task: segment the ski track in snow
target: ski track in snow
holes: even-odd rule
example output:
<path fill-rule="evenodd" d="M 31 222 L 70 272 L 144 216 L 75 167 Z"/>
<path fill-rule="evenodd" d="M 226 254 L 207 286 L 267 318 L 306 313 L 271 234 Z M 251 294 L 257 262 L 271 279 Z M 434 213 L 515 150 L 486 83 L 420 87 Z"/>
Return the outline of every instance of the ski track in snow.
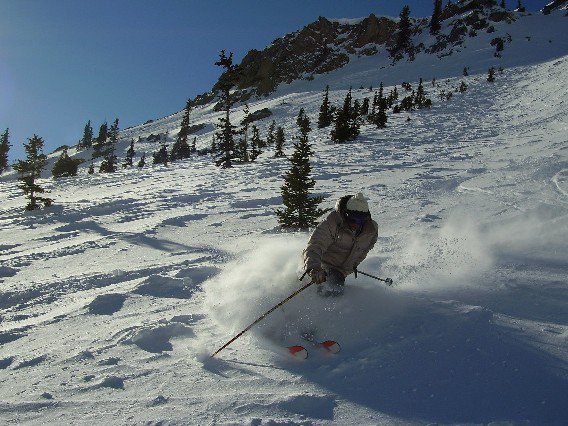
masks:
<path fill-rule="evenodd" d="M 271 148 L 254 163 L 221 171 L 203 156 L 167 167 L 121 170 L 111 175 L 87 175 L 84 169 L 77 178 L 44 181 L 56 203 L 52 208 L 24 214 L 23 199 L 11 176 L 3 177 L 0 192 L 0 421 L 36 424 L 384 424 L 464 423 L 561 424 L 567 422 L 568 290 L 568 210 L 567 107 L 568 56 L 506 70 L 492 86 L 483 72 L 464 78 L 470 89 L 443 103 L 434 95 L 457 87 L 463 78 L 447 76 L 426 87 L 434 102 L 432 109 L 390 116 L 386 131 L 364 126 L 357 142 L 333 146 L 326 130 L 315 129 L 309 134 L 315 153 L 312 163 L 317 192 L 325 197 L 324 206 L 331 207 L 338 196 L 363 190 L 380 225 L 380 240 L 360 269 L 393 278 L 397 286 L 387 288 L 367 277 L 349 278 L 345 297 L 331 300 L 319 298 L 312 287 L 285 305 L 214 358 L 210 354 L 264 312 L 298 288 L 299 257 L 308 234 L 279 232 L 274 212 L 281 205 L 280 188 L 287 162 L 271 157 Z M 305 93 L 297 83 L 275 98 L 257 101 L 253 109 L 270 108 L 277 123 L 285 127 L 289 154 L 297 111 L 305 106 L 314 128 L 322 95 L 320 89 Z M 315 328 L 319 337 L 339 340 L 343 352 L 332 357 L 307 346 L 311 356 L 302 363 L 287 356 L 282 346 L 301 343 L 297 335 L 305 328 Z M 126 139 L 177 127 L 179 114 L 154 123 L 125 131 Z M 214 123 L 218 114 L 207 108 L 195 112 L 196 119 Z M 339 80 L 357 87 L 361 74 L 337 76 Z M 355 89 L 354 98 L 373 96 L 367 89 Z M 213 126 L 207 126 L 200 141 L 209 143 Z M 336 104 L 344 98 L 344 89 L 331 93 Z M 137 150 L 152 152 L 153 144 Z"/>

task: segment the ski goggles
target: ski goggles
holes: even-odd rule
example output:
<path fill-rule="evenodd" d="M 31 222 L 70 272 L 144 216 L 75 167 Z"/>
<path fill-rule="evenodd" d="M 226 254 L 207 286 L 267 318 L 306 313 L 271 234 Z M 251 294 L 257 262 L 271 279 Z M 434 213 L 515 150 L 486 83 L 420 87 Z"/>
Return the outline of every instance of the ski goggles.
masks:
<path fill-rule="evenodd" d="M 361 213 L 347 212 L 346 215 L 348 222 L 354 224 L 358 226 L 362 226 L 367 222 L 368 218 L 368 214 L 364 213 Z"/>

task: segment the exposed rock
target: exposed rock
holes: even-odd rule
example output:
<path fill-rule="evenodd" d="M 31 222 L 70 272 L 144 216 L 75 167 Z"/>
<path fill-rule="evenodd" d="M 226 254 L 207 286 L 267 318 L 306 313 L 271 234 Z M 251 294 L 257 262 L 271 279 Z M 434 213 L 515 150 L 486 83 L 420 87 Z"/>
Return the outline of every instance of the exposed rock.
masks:
<path fill-rule="evenodd" d="M 568 0 L 553 0 L 542 9 L 543 14 L 547 15 L 550 14 L 553 10 L 568 9 Z"/>

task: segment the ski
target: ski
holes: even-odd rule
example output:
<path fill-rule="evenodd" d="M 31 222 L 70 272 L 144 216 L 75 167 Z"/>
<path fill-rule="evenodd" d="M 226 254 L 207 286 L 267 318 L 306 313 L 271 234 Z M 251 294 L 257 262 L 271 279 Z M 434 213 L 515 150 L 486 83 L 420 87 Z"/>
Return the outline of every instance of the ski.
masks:
<path fill-rule="evenodd" d="M 315 339 L 314 333 L 302 333 L 301 338 L 311 343 L 316 347 L 323 349 L 332 354 L 336 354 L 340 352 L 341 348 L 338 342 L 331 340 L 327 340 L 319 342 Z"/>
<path fill-rule="evenodd" d="M 308 357 L 308 352 L 303 346 L 299 345 L 293 345 L 295 346 L 291 346 L 287 347 L 288 350 L 290 354 L 296 358 L 301 359 L 307 359 Z"/>

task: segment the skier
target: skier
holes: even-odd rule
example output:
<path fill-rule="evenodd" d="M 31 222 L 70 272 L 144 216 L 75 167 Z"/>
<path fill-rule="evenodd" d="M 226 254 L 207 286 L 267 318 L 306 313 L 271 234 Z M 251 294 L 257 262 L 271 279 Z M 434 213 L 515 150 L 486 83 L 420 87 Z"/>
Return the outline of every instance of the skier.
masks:
<path fill-rule="evenodd" d="M 367 201 L 361 192 L 354 195 L 348 195 L 340 198 L 336 203 L 335 209 L 317 226 L 310 238 L 307 246 L 303 253 L 305 269 L 318 287 L 318 294 L 325 296 L 341 296 L 344 291 L 345 278 L 353 272 L 357 275 L 357 266 L 363 261 L 378 239 L 378 225 L 371 217 Z"/>

